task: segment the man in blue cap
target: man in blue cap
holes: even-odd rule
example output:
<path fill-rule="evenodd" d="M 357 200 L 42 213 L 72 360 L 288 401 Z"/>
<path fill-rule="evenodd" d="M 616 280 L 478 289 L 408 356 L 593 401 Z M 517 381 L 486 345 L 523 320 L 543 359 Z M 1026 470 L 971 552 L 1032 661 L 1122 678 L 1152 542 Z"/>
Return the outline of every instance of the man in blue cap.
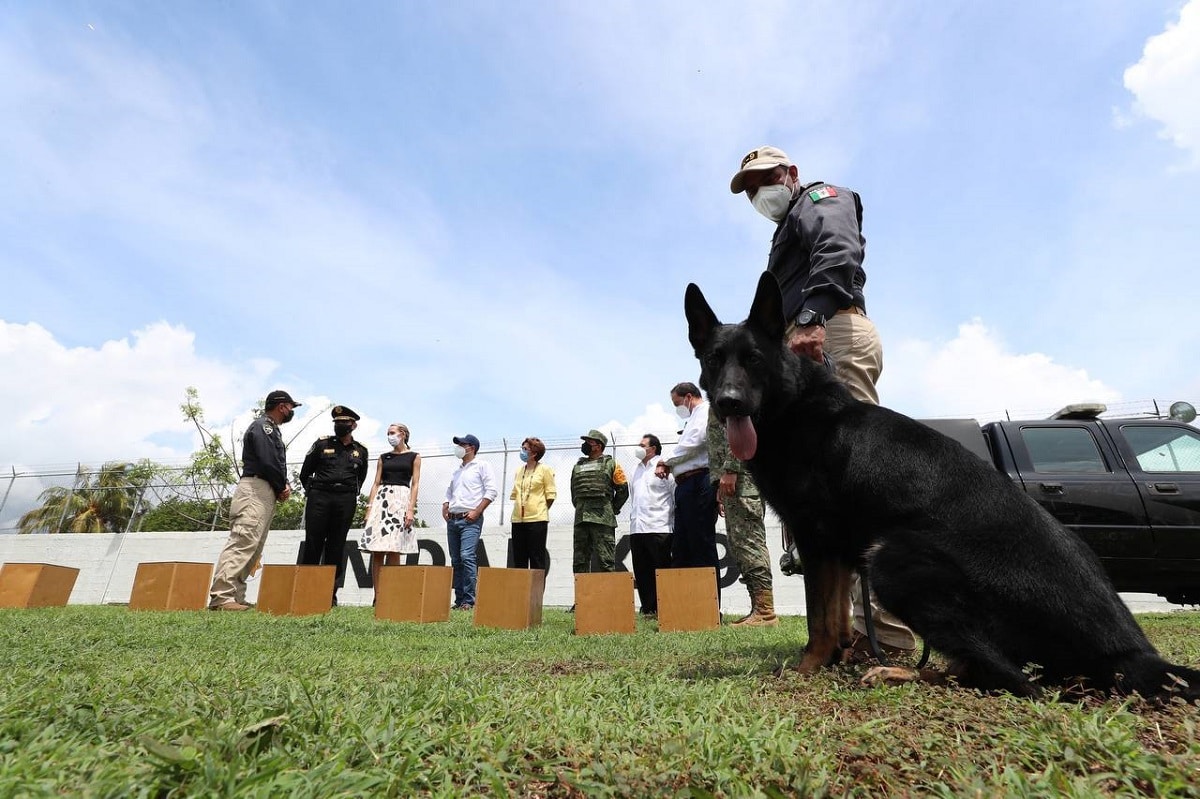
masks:
<path fill-rule="evenodd" d="M 484 510 L 496 499 L 498 492 L 496 480 L 490 464 L 477 459 L 480 443 L 476 436 L 469 434 L 453 438 L 456 455 L 462 462 L 452 475 L 441 512 L 447 524 L 447 536 L 453 575 L 455 598 L 454 609 L 473 610 L 475 602 L 477 573 L 476 548 L 481 534 Z"/>

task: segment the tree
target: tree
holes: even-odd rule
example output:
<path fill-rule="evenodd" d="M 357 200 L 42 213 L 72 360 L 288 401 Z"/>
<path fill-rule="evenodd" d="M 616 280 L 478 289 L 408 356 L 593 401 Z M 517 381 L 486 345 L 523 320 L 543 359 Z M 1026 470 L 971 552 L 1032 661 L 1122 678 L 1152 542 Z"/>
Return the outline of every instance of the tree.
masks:
<path fill-rule="evenodd" d="M 207 428 L 204 423 L 204 411 L 199 401 L 198 390 L 190 385 L 185 392 L 185 402 L 179 406 L 185 420 L 193 423 L 201 437 L 201 447 L 191 455 L 189 467 L 185 470 L 184 475 L 196 488 L 217 488 L 219 492 L 218 497 L 224 497 L 230 485 L 236 482 L 240 474 L 237 468 L 235 453 L 232 448 L 226 449 L 220 436 Z"/>
<path fill-rule="evenodd" d="M 136 529 L 140 532 L 169 531 L 205 532 L 217 529 L 222 529 L 228 525 L 229 500 L 196 499 L 175 495 L 166 498 L 149 508 L 139 516 Z"/>
<path fill-rule="evenodd" d="M 72 487 L 53 486 L 47 489 L 38 497 L 42 505 L 24 514 L 18 521 L 18 532 L 22 534 L 41 532 L 98 533 L 122 532 L 128 528 L 130 520 L 139 509 L 141 499 L 147 485 L 161 468 L 149 461 L 134 462 L 107 462 L 95 473 L 81 466 Z"/>

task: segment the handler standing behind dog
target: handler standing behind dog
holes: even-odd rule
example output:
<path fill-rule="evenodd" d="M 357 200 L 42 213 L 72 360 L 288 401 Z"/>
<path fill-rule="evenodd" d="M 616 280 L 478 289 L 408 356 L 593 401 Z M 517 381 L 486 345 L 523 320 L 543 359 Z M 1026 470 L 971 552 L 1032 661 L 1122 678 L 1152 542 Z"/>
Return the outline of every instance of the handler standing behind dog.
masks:
<path fill-rule="evenodd" d="M 745 192 L 755 210 L 777 224 L 766 269 L 779 281 L 787 324 L 784 340 L 793 351 L 822 363 L 826 349 L 837 363 L 837 374 L 856 399 L 878 406 L 877 381 L 882 370 L 882 345 L 875 327 L 865 314 L 865 240 L 861 232 L 862 206 L 858 193 L 820 181 L 800 184 L 797 168 L 781 149 L 765 145 L 745 155 L 729 186 L 734 194 Z M 912 632 L 899 620 L 872 601 L 872 613 L 880 646 L 889 654 L 902 654 L 916 649 Z M 868 652 L 861 589 L 856 572 L 852 592 L 856 652 Z"/>

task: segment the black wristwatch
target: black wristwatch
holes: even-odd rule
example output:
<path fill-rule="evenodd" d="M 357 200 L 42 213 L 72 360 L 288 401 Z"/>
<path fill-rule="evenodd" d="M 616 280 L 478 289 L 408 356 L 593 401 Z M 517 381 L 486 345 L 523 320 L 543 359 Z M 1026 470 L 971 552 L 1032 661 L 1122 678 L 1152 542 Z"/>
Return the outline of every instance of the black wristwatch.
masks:
<path fill-rule="evenodd" d="M 799 327 L 809 327 L 814 325 L 825 326 L 827 321 L 825 316 L 819 312 L 809 309 L 804 309 L 795 318 L 794 323 Z"/>

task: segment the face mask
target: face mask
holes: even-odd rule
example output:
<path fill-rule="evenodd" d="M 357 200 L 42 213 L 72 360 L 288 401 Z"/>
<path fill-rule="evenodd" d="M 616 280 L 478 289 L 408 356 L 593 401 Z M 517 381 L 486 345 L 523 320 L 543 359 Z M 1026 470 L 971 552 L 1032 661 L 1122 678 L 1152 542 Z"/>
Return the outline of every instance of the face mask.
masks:
<path fill-rule="evenodd" d="M 338 422 L 334 424 L 334 432 L 337 437 L 343 437 L 351 433 L 353 429 L 353 424 L 346 422 Z"/>
<path fill-rule="evenodd" d="M 640 446 L 634 449 L 635 458 L 639 461 L 644 461 L 647 454 L 647 450 Z"/>
<path fill-rule="evenodd" d="M 456 457 L 460 459 L 464 458 L 467 452 L 466 448 L 460 445 L 456 445 L 454 452 Z"/>
<path fill-rule="evenodd" d="M 675 407 L 675 411 L 678 417 L 683 420 L 687 420 L 691 414 L 691 409 L 684 403 Z"/>
<path fill-rule="evenodd" d="M 584 442 L 580 448 L 582 453 L 586 456 L 590 456 L 592 449 L 592 445 L 588 442 Z"/>
<path fill-rule="evenodd" d="M 785 217 L 792 198 L 792 189 L 782 184 L 777 184 L 760 187 L 757 191 L 751 201 L 754 208 L 765 217 L 778 224 Z"/>
<path fill-rule="evenodd" d="M 401 441 L 401 436 L 398 434 L 390 434 L 387 436 L 387 440 L 390 446 L 395 447 L 399 445 Z"/>
<path fill-rule="evenodd" d="M 522 462 L 528 462 L 529 458 L 529 453 L 522 449 L 519 453 L 519 457 Z"/>
<path fill-rule="evenodd" d="M 288 409 L 285 414 L 282 420 L 282 423 L 286 423 L 291 421 L 294 417 L 294 409 Z"/>

